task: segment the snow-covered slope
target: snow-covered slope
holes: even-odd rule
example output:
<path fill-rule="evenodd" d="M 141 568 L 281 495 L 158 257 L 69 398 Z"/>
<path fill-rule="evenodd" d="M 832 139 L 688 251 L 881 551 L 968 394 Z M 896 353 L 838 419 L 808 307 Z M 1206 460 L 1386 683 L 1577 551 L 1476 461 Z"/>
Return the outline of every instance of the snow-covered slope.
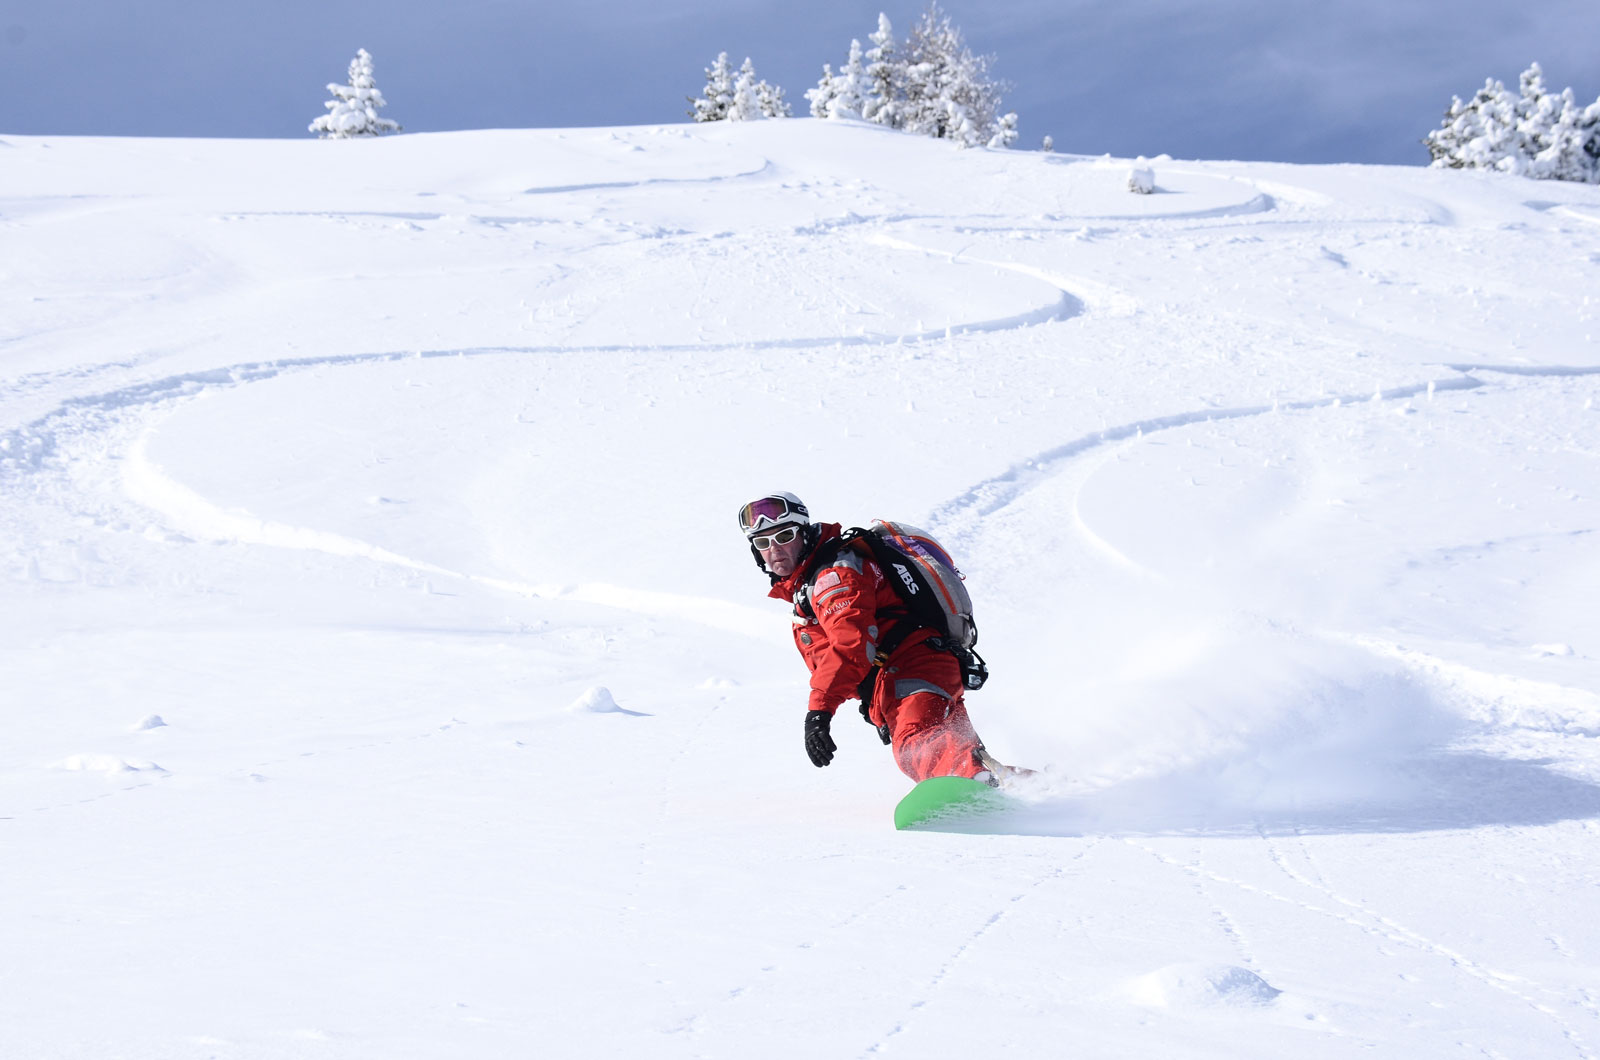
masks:
<path fill-rule="evenodd" d="M 423 135 L 352 143 L 0 138 L 0 937 L 0 1052 L 9 1057 L 1022 1056 L 1578 1056 L 1600 1055 L 1600 619 L 1600 189 L 1416 169 L 1156 161 L 1157 194 L 1128 194 L 1126 161 L 967 150 L 856 125 L 798 120 L 744 125 Z M 840 719 L 837 763 L 816 771 L 800 749 L 805 673 L 732 521 L 737 504 L 774 487 L 796 491 L 827 519 L 901 518 L 934 529 L 964 562 L 995 678 L 969 704 L 989 748 L 1043 774 L 998 834 L 895 833 L 889 811 L 907 785 L 869 728 Z"/>

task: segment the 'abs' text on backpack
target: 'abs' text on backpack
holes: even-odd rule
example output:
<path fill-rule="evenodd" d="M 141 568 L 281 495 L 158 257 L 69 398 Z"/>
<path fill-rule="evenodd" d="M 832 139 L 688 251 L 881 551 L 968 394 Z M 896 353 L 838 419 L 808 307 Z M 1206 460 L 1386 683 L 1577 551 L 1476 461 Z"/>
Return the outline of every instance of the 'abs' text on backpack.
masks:
<path fill-rule="evenodd" d="M 934 646 L 955 654 L 961 665 L 964 685 L 969 691 L 981 688 L 988 676 L 987 666 L 975 650 L 978 633 L 972 612 L 972 601 L 963 583 L 964 578 L 945 549 L 929 534 L 908 524 L 876 519 L 868 529 L 852 528 L 840 539 L 846 544 L 858 541 L 865 545 L 879 567 L 898 576 L 897 589 L 914 624 L 935 630 L 939 643 Z"/>

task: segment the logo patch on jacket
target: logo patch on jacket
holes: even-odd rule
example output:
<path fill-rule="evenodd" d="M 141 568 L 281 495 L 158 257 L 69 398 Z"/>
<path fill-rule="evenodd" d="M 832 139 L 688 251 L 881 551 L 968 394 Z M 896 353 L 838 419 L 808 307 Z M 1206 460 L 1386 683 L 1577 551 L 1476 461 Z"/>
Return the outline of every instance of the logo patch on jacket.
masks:
<path fill-rule="evenodd" d="M 835 569 L 830 568 L 822 573 L 816 580 L 814 590 L 819 596 L 823 590 L 840 585 L 842 580 L 839 572 Z"/>

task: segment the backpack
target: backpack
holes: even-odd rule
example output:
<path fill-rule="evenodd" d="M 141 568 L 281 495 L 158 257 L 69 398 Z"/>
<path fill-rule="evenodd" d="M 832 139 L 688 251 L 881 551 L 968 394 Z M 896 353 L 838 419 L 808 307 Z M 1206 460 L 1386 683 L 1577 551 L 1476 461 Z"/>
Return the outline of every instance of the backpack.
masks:
<path fill-rule="evenodd" d="M 937 635 L 928 642 L 933 648 L 953 653 L 961 666 L 965 689 L 975 691 L 981 688 L 989 676 L 986 664 L 975 648 L 978 636 L 971 599 L 963 583 L 964 578 L 947 552 L 929 533 L 908 524 L 875 519 L 869 528 L 850 528 L 838 539 L 842 548 L 858 542 L 865 547 L 904 603 L 910 620 L 905 629 L 906 634 L 917 628 L 933 629 Z M 898 646 L 879 646 L 885 656 Z"/>

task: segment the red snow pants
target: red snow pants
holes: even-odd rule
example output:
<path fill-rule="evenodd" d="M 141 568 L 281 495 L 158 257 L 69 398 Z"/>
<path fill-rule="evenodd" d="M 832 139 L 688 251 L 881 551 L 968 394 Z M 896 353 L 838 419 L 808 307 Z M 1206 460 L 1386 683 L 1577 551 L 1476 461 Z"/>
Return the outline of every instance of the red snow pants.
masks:
<path fill-rule="evenodd" d="M 976 753 L 981 745 L 964 706 L 960 666 L 950 653 L 927 650 L 910 653 L 908 658 L 878 674 L 871 713 L 873 724 L 888 725 L 893 753 L 899 768 L 915 782 L 938 776 L 972 777 L 983 768 Z"/>

